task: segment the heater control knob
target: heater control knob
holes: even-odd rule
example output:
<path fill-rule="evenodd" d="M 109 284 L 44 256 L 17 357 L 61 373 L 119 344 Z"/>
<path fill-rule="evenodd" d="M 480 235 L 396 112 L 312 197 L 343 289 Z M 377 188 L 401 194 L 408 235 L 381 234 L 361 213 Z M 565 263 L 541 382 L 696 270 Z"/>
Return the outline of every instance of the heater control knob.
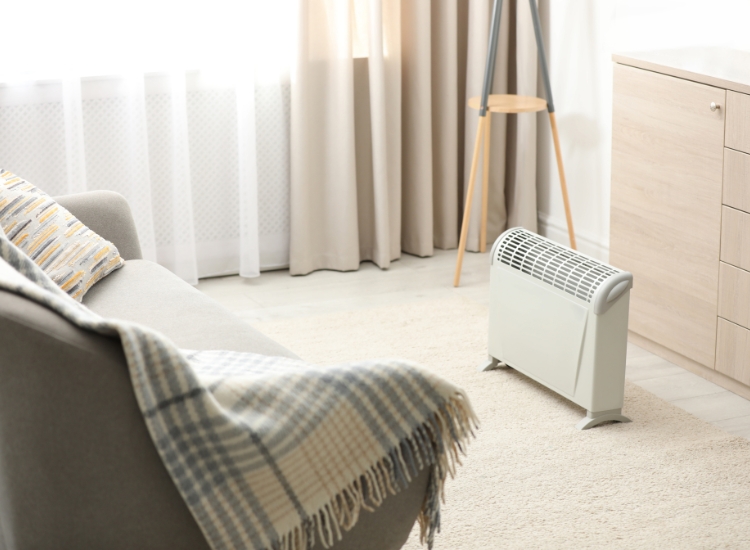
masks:
<path fill-rule="evenodd" d="M 711 111 L 715 111 L 718 109 L 720 109 L 720 105 L 714 102 L 712 102 L 711 101 L 710 106 Z"/>

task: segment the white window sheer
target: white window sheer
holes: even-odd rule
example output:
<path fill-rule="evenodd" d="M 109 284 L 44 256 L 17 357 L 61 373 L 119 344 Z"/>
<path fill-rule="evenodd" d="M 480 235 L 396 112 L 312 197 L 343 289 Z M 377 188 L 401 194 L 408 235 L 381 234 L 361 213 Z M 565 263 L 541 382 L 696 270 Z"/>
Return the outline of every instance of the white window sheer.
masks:
<path fill-rule="evenodd" d="M 4 45 L 0 60 L 0 166 L 31 180 L 52 195 L 109 188 L 124 194 L 132 207 L 145 257 L 161 263 L 192 284 L 200 277 L 233 273 L 256 277 L 260 270 L 288 265 L 289 203 L 289 46 L 294 29 L 288 19 L 289 1 L 139 1 L 124 3 L 79 0 L 64 2 L 23 2 L 4 8 Z"/>

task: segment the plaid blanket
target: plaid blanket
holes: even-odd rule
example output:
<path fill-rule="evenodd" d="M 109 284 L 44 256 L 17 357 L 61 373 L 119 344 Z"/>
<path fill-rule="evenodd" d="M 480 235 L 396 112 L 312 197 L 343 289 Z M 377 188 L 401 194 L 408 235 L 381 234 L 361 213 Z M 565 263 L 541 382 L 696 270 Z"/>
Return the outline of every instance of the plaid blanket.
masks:
<path fill-rule="evenodd" d="M 440 524 L 440 503 L 447 474 L 452 474 L 477 421 L 464 392 L 413 364 L 402 361 L 370 361 L 322 367 L 291 359 L 236 352 L 178 350 L 165 336 L 138 324 L 100 317 L 68 296 L 35 264 L 0 233 L 0 257 L 16 271 L 0 264 L 0 287 L 41 303 L 85 330 L 121 338 L 137 400 L 154 443 L 176 486 L 213 549 L 253 549 L 304 550 L 320 540 L 327 548 L 356 523 L 361 510 L 373 510 L 388 496 L 405 487 L 422 468 L 430 468 L 428 491 L 419 517 L 422 539 L 430 547 Z"/>

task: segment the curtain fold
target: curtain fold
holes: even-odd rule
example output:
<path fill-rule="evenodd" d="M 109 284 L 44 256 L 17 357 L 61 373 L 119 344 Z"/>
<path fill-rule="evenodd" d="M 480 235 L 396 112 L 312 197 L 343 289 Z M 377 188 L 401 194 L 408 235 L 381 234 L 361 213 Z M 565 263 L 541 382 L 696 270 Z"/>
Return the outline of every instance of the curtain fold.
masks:
<path fill-rule="evenodd" d="M 354 270 L 367 259 L 386 269 L 403 251 L 418 256 L 431 256 L 436 248 L 452 248 L 458 245 L 458 232 L 478 116 L 466 106 L 467 99 L 481 93 L 492 6 L 491 0 L 429 2 L 425 0 L 298 0 L 298 37 L 292 74 L 292 144 L 290 273 L 303 274 L 319 269 Z M 536 230 L 536 115 L 494 115 L 493 119 L 489 195 L 488 242 L 492 242 L 510 223 Z M 536 95 L 536 49 L 528 4 L 509 1 L 505 2 L 493 93 Z M 467 249 L 479 250 L 481 193 L 475 193 Z"/>
<path fill-rule="evenodd" d="M 157 258 L 170 267 L 171 270 L 191 284 L 197 284 L 198 280 L 196 254 L 192 189 L 193 185 L 190 164 L 190 151 L 188 139 L 188 118 L 186 102 L 186 85 L 184 72 L 175 72 L 169 73 L 169 111 L 168 136 L 169 146 L 166 151 L 168 158 L 168 168 L 165 172 L 171 208 L 169 212 L 171 220 L 171 247 L 165 248 L 161 254 L 157 253 Z"/>
<path fill-rule="evenodd" d="M 391 260 L 397 258 L 400 252 L 398 237 L 400 230 L 400 220 L 396 214 L 400 208 L 400 157 L 401 141 L 396 137 L 400 129 L 401 100 L 400 75 L 401 64 L 398 53 L 401 48 L 401 39 L 398 33 L 399 3 L 395 0 L 370 0 L 369 4 L 368 55 L 365 66 L 364 58 L 359 59 L 359 65 L 368 69 L 367 74 L 361 76 L 369 81 L 369 103 L 362 98 L 358 112 L 366 112 L 369 104 L 371 130 L 370 134 L 372 161 L 372 223 L 360 224 L 360 248 L 367 251 L 367 236 L 370 250 L 362 256 L 372 260 L 381 267 L 388 267 Z M 359 212 L 368 209 L 366 201 L 359 200 Z M 369 137 L 365 134 L 357 140 L 366 145 Z M 366 151 L 358 152 L 357 159 L 361 159 L 367 155 Z"/>
<path fill-rule="evenodd" d="M 292 67 L 291 134 L 291 206 L 290 271 L 294 274 L 327 268 L 345 271 L 357 269 L 359 262 L 359 241 L 357 217 L 354 104 L 351 19 L 353 15 L 351 2 L 338 0 L 298 0 L 298 15 L 297 50 Z"/>
<path fill-rule="evenodd" d="M 433 179 L 432 74 L 431 16 L 432 2 L 404 1 L 401 8 L 402 22 L 401 32 L 402 40 L 402 90 L 403 94 L 402 133 L 402 230 L 401 243 L 403 251 L 419 256 L 430 256 L 433 252 Z"/>
<path fill-rule="evenodd" d="M 62 80 L 62 103 L 64 120 L 66 173 L 67 184 L 66 188 L 68 193 L 77 193 L 87 190 L 87 181 L 85 161 L 85 148 L 83 132 L 83 120 L 81 86 L 81 79 L 72 75 L 67 75 Z"/>
<path fill-rule="evenodd" d="M 256 277 L 260 275 L 260 269 L 258 209 L 258 179 L 254 82 L 251 73 L 239 75 L 236 91 L 238 169 L 239 213 L 239 274 L 243 277 Z"/>
<path fill-rule="evenodd" d="M 540 114 L 528 113 L 508 116 L 508 130 L 506 136 L 506 155 L 508 159 L 508 170 L 506 174 L 505 193 L 507 217 L 506 223 L 500 224 L 495 228 L 496 236 L 500 234 L 506 226 L 522 226 L 533 231 L 537 230 L 536 174 L 537 158 L 536 140 L 537 130 L 537 116 L 544 116 L 546 112 Z M 511 24 L 515 24 L 515 30 L 509 34 L 516 54 L 510 53 L 509 59 L 513 61 L 512 69 L 509 73 L 510 89 L 514 93 L 527 96 L 536 96 L 538 88 L 538 73 L 537 50 L 531 13 L 527 2 L 520 1 L 511 15 Z"/>
<path fill-rule="evenodd" d="M 459 124 L 459 107 L 463 112 L 464 94 L 460 92 L 459 59 L 467 53 L 460 39 L 460 27 L 466 23 L 460 19 L 462 7 L 456 2 L 436 2 L 431 5 L 431 51 L 432 131 L 432 157 L 433 177 L 432 182 L 433 236 L 434 246 L 441 249 L 455 248 L 458 244 L 459 211 L 458 202 L 459 167 L 461 154 L 459 145 L 463 136 Z"/>
<path fill-rule="evenodd" d="M 124 74 L 119 84 L 124 104 L 123 109 L 123 116 L 110 116 L 97 128 L 102 128 L 101 133 L 90 126 L 89 135 L 107 150 L 102 156 L 122 159 L 116 169 L 106 175 L 107 183 L 117 185 L 128 200 L 138 231 L 143 257 L 151 261 L 157 261 L 157 251 L 154 224 L 154 211 L 151 193 L 151 171 L 149 163 L 148 126 L 146 106 L 145 79 L 143 73 Z M 131 185 L 120 185 L 115 173 L 120 174 L 122 182 L 130 182 Z M 112 135 L 121 136 L 120 140 L 111 140 Z M 106 139 L 104 132 L 109 135 L 111 139 Z"/>

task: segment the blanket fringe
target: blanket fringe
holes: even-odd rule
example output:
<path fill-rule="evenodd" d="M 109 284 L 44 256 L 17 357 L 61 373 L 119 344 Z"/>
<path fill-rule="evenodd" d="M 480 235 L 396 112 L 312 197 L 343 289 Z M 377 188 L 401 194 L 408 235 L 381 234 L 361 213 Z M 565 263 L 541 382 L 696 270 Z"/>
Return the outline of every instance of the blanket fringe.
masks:
<path fill-rule="evenodd" d="M 444 487 L 448 474 L 453 478 L 467 444 L 475 436 L 474 431 L 479 423 L 464 392 L 457 392 L 440 406 L 437 411 L 387 454 L 341 491 L 305 522 L 285 534 L 272 546 L 272 550 L 310 550 L 317 539 L 325 549 L 341 540 L 343 532 L 349 531 L 357 523 L 361 510 L 373 511 L 381 505 L 389 493 L 395 495 L 403 489 L 426 467 L 431 468 L 427 491 L 418 518 L 420 529 L 420 541 L 431 549 L 435 535 L 440 529 L 440 503 L 444 501 Z"/>

